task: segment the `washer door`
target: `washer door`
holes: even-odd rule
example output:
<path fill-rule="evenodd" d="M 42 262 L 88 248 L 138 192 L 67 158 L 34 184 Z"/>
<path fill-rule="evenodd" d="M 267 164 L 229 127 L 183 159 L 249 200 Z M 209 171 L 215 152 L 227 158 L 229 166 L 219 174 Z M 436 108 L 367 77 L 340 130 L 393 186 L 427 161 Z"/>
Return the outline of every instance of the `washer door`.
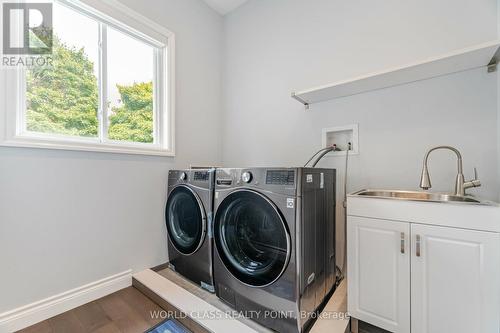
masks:
<path fill-rule="evenodd" d="M 165 213 L 166 223 L 169 238 L 174 247 L 181 253 L 185 255 L 189 255 L 195 253 L 201 246 L 204 240 L 206 231 L 206 215 L 202 204 L 198 196 L 188 186 L 180 185 L 173 189 L 170 194 L 167 201 Z"/>
<path fill-rule="evenodd" d="M 255 191 L 245 190 L 238 190 L 228 195 L 221 203 L 215 216 L 214 233 L 214 239 L 220 257 L 226 267 L 233 276 L 243 283 L 255 287 L 262 287 L 273 283 L 282 275 L 288 263 L 290 256 L 290 235 L 281 215 L 277 208 L 269 199 Z"/>

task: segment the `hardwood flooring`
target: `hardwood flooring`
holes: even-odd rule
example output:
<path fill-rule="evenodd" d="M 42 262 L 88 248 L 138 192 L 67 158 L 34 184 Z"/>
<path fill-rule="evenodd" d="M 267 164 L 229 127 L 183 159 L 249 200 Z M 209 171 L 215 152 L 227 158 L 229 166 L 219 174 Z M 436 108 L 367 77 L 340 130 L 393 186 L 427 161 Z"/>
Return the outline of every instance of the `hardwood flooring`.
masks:
<path fill-rule="evenodd" d="M 376 327 L 364 322 L 360 321 L 359 324 L 359 333 L 391 333 L 387 331 L 380 328 Z"/>
<path fill-rule="evenodd" d="M 150 311 L 161 311 L 162 308 L 145 296 L 139 291 L 133 287 L 129 287 L 112 294 L 69 311 L 19 331 L 21 333 L 141 333 L 154 326 L 163 320 L 160 318 L 156 319 L 151 317 Z"/>
<path fill-rule="evenodd" d="M 134 287 L 130 287 L 112 294 L 69 311 L 44 321 L 22 330 L 17 333 L 141 333 L 154 326 L 165 319 L 160 318 L 156 319 L 151 317 L 151 311 L 160 311 L 164 310 Z M 389 333 L 383 330 L 362 322 L 360 322 L 359 333 Z M 190 328 L 196 332 L 196 329 Z"/>

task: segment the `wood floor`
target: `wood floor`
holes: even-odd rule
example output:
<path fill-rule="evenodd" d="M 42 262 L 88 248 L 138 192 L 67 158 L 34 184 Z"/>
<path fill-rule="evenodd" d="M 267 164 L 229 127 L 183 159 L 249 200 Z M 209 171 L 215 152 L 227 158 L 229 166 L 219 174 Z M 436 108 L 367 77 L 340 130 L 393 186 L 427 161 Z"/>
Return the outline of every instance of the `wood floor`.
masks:
<path fill-rule="evenodd" d="M 367 323 L 359 321 L 359 333 L 391 333 L 387 331 L 377 327 L 371 325 Z"/>
<path fill-rule="evenodd" d="M 141 333 L 154 326 L 164 319 L 155 319 L 151 317 L 150 311 L 162 311 L 160 307 L 133 287 L 129 287 L 100 299 L 84 305 L 52 318 L 18 332 L 27 333 L 88 333 L 92 332 L 105 333 Z"/>

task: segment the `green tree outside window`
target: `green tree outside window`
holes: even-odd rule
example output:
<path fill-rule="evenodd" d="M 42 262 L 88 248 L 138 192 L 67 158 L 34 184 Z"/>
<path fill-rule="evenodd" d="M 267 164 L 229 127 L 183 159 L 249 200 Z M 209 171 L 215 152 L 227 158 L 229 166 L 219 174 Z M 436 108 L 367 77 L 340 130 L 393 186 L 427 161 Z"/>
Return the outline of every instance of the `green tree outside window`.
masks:
<path fill-rule="evenodd" d="M 85 137 L 97 137 L 99 127 L 97 114 L 99 105 L 98 84 L 94 71 L 94 64 L 88 57 L 83 48 L 78 49 L 65 44 L 55 37 L 53 47 L 53 67 L 34 67 L 27 72 L 27 131 Z M 149 143 L 153 143 L 153 85 L 151 81 L 124 85 L 117 85 L 121 100 L 121 104 L 110 109 L 108 139 L 125 141 Z"/>

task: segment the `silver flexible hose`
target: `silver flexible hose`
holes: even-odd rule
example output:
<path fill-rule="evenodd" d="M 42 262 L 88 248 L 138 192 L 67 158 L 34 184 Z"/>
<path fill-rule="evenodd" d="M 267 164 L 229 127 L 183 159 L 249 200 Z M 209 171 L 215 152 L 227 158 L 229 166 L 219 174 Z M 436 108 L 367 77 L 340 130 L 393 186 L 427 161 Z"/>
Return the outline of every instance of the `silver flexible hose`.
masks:
<path fill-rule="evenodd" d="M 330 152 L 328 151 L 332 150 L 332 147 L 325 147 L 327 148 L 323 148 L 317 151 L 304 165 L 304 167 L 307 167 L 310 162 L 320 153 L 326 151 Z"/>
<path fill-rule="evenodd" d="M 313 168 L 316 167 L 316 166 L 323 157 L 331 151 L 335 151 L 336 149 L 335 147 L 331 147 L 321 153 L 316 159 L 312 165 Z"/>

